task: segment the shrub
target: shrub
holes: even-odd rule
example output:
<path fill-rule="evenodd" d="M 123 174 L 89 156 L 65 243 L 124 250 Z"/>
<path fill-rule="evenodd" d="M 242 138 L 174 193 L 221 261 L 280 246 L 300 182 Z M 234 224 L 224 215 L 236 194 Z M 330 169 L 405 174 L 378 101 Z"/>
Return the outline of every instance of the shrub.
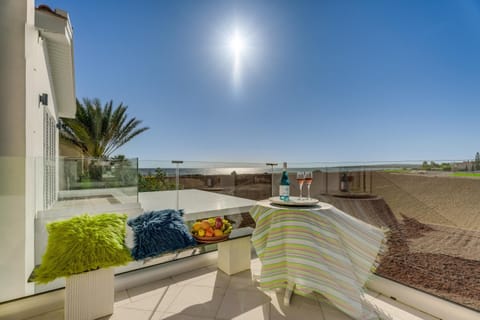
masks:
<path fill-rule="evenodd" d="M 156 191 L 171 190 L 175 190 L 175 183 L 169 180 L 166 175 L 164 171 L 159 168 L 157 168 L 154 175 L 149 174 L 145 175 L 138 174 L 138 192 Z"/>

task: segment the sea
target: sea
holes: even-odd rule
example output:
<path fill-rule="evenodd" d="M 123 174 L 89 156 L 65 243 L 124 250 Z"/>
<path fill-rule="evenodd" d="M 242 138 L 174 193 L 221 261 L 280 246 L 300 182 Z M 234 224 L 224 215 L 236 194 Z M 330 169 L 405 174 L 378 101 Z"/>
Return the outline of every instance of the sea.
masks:
<path fill-rule="evenodd" d="M 183 176 L 184 175 L 221 175 L 242 174 L 271 174 L 272 172 L 267 168 L 179 168 L 179 174 Z M 138 170 L 140 175 L 151 175 L 155 174 L 155 170 L 158 168 L 139 168 Z M 168 177 L 172 177 L 176 175 L 176 168 L 160 168 Z M 275 170 L 275 174 L 280 171 Z"/>
<path fill-rule="evenodd" d="M 178 165 L 179 175 L 230 175 L 234 173 L 239 174 L 273 174 L 280 174 L 282 171 L 282 162 L 274 163 L 244 162 L 218 162 L 196 161 L 181 161 L 159 160 L 138 160 L 139 173 L 143 175 L 149 175 L 155 173 L 156 168 L 160 168 L 169 178 L 176 175 L 176 167 Z M 406 161 L 392 162 L 385 161 L 374 162 L 288 162 L 288 172 L 308 171 L 337 172 L 360 171 L 369 171 L 389 169 L 414 168 L 419 166 L 423 162 L 416 160 L 404 160 Z"/>
<path fill-rule="evenodd" d="M 288 167 L 288 172 L 307 171 L 339 172 L 352 171 L 371 171 L 387 169 L 413 168 L 418 167 L 418 164 L 408 163 L 364 163 L 360 164 L 356 163 L 332 163 L 304 165 L 293 165 Z M 208 166 L 202 167 L 196 165 L 192 167 L 188 167 L 183 164 L 180 165 L 178 169 L 180 175 L 221 175 L 242 174 L 273 174 L 271 173 L 278 174 L 283 170 L 281 165 L 271 166 L 253 166 L 253 165 L 245 167 L 237 166 L 225 167 L 227 166 L 214 167 L 210 162 Z M 140 167 L 138 170 L 141 175 L 154 175 L 156 168 L 160 168 L 168 177 L 172 177 L 176 175 L 176 168 L 169 165 L 165 168 L 160 165 L 157 167 L 150 166 Z"/>

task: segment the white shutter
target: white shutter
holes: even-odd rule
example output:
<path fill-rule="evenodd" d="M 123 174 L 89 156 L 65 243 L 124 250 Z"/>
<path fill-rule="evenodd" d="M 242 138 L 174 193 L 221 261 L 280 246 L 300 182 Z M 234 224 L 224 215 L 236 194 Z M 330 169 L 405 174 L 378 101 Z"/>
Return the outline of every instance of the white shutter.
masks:
<path fill-rule="evenodd" d="M 44 143 L 43 145 L 44 149 L 43 153 L 44 155 L 43 159 L 44 181 L 44 209 L 48 209 L 52 206 L 56 199 L 56 130 L 55 121 L 46 108 L 44 111 Z"/>

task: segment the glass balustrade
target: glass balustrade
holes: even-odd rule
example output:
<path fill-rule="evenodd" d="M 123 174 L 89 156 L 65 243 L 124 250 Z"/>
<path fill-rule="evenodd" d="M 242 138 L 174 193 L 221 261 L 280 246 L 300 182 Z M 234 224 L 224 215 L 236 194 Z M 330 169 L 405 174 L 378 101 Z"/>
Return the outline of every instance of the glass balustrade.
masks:
<path fill-rule="evenodd" d="M 0 291 L 0 301 L 5 301 L 61 287 L 64 283 L 62 278 L 47 285 L 34 285 L 26 281 L 34 266 L 40 263 L 48 238 L 45 226 L 48 222 L 65 219 L 82 213 L 123 212 L 134 218 L 145 211 L 168 209 L 184 209 L 186 223 L 216 215 L 226 216 L 237 226 L 256 226 L 247 211 L 256 201 L 278 195 L 282 161 L 268 163 L 239 163 L 160 160 L 115 159 L 107 161 L 95 159 L 66 158 L 50 159 L 48 163 L 43 159 L 7 158 L 3 156 L 0 160 L 2 182 L 0 197 L 3 218 L 0 227 L 1 252 L 0 277 L 3 285 Z M 295 179 L 297 172 L 312 172 L 311 197 L 332 204 L 341 210 L 370 224 L 389 229 L 388 246 L 376 271 L 377 275 L 476 310 L 480 310 L 480 290 L 478 286 L 480 267 L 480 171 L 472 161 L 410 161 L 404 162 L 336 163 L 288 163 L 291 195 L 298 196 L 300 191 Z M 169 261 L 170 257 L 141 262 L 133 262 L 127 266 L 115 269 L 119 273 Z M 127 245 L 133 245 L 133 235 L 127 227 Z M 215 249 L 214 245 L 203 250 L 207 252 Z M 307 190 L 304 184 L 303 195 L 307 197 Z"/>

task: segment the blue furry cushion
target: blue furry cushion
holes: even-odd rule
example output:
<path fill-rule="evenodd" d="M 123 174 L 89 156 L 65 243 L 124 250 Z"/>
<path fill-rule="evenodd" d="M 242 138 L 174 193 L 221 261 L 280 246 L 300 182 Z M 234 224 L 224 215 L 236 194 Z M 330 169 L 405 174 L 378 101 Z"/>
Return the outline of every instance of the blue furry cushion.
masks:
<path fill-rule="evenodd" d="M 156 256 L 162 253 L 172 251 L 183 248 L 196 245 L 196 242 L 185 225 L 182 218 L 183 214 L 182 210 L 178 211 L 170 209 L 165 210 L 148 212 L 129 220 L 127 223 L 132 229 L 134 233 L 134 246 L 131 253 L 135 260 L 139 260 Z"/>

